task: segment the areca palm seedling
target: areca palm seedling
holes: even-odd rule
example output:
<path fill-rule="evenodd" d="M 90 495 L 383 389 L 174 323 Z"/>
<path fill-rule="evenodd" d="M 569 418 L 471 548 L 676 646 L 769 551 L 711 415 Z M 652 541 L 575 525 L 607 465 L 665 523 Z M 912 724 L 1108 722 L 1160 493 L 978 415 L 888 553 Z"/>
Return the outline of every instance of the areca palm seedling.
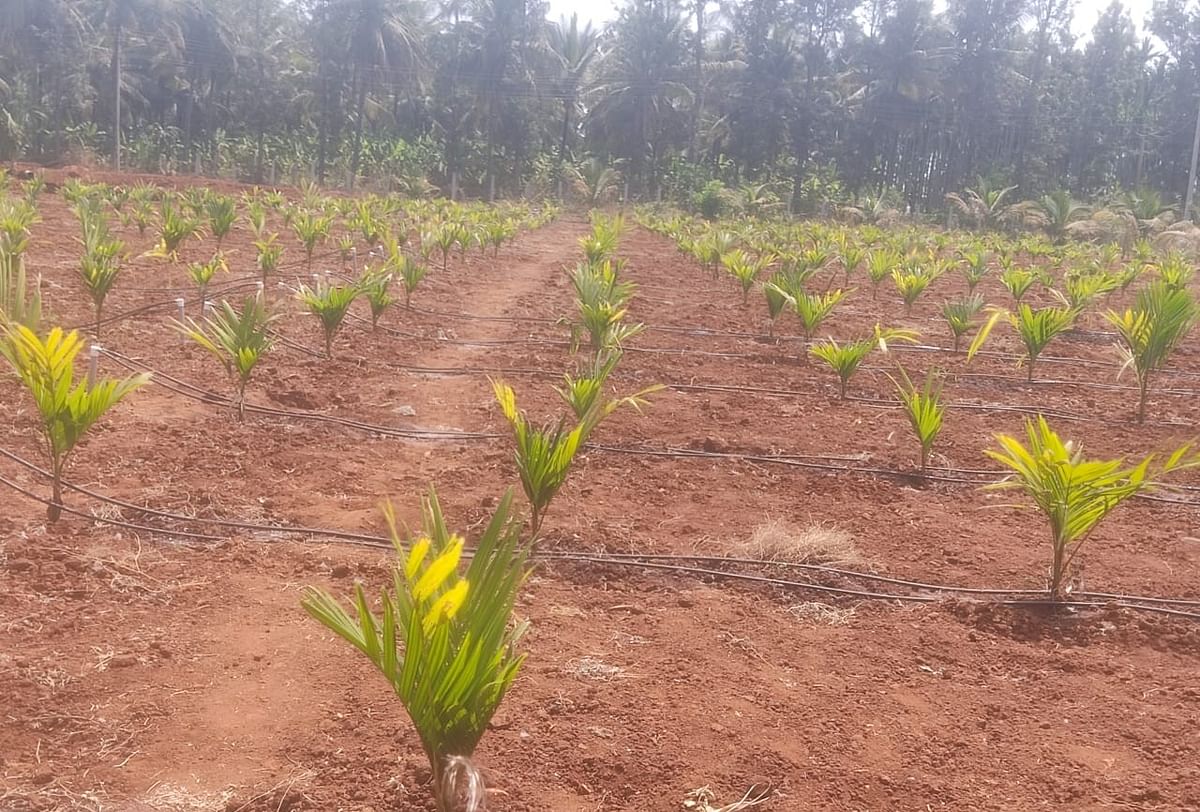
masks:
<path fill-rule="evenodd" d="M 1068 597 L 1071 568 L 1082 547 L 1096 526 L 1121 503 L 1147 489 L 1158 487 L 1157 477 L 1198 463 L 1189 446 L 1181 447 L 1166 458 L 1162 465 L 1152 470 L 1154 454 L 1129 467 L 1123 460 L 1090 460 L 1083 457 L 1083 449 L 1061 439 L 1040 414 L 1036 421 L 1026 421 L 1027 445 L 1012 436 L 996 435 L 999 449 L 984 452 L 1011 472 L 1005 479 L 986 487 L 993 489 L 1021 489 L 1049 523 L 1052 553 L 1048 582 L 1050 599 L 1058 601 Z"/>
<path fill-rule="evenodd" d="M 98 208 L 80 207 L 79 212 L 83 227 L 83 254 L 80 261 L 81 278 L 93 304 L 95 315 L 95 335 L 99 338 L 102 322 L 102 315 L 104 304 L 121 271 L 121 258 L 123 243 L 110 236 L 106 218 Z"/>
<path fill-rule="evenodd" d="M 199 218 L 186 215 L 168 199 L 164 199 L 160 210 L 159 243 L 148 255 L 167 259 L 173 262 L 177 261 L 179 249 L 186 240 L 197 235 L 202 227 Z"/>
<path fill-rule="evenodd" d="M 887 353 L 889 341 L 902 341 L 912 343 L 917 340 L 917 333 L 909 330 L 895 329 L 883 329 L 876 325 L 875 334 L 871 337 L 841 344 L 830 338 L 816 344 L 809 348 L 809 353 L 814 357 L 828 364 L 839 378 L 839 399 L 845 399 L 849 381 L 858 370 L 863 361 L 877 348 Z"/>
<path fill-rule="evenodd" d="M 973 293 L 977 285 L 985 278 L 989 271 L 989 256 L 984 250 L 973 250 L 962 253 L 962 274 L 967 284 L 969 293 Z"/>
<path fill-rule="evenodd" d="M 943 305 L 942 314 L 952 333 L 953 339 L 953 349 L 956 354 L 959 350 L 962 337 L 977 325 L 977 317 L 984 305 L 983 298 L 975 294 L 961 299 L 947 302 Z"/>
<path fill-rule="evenodd" d="M 812 293 L 802 289 L 788 294 L 788 299 L 790 304 L 800 321 L 806 339 L 811 339 L 814 333 L 848 294 L 848 292 L 839 289 L 822 293 Z"/>
<path fill-rule="evenodd" d="M 877 299 L 879 285 L 887 278 L 901 265 L 903 259 L 899 253 L 886 248 L 873 249 L 868 255 L 867 262 L 867 271 L 872 287 L 872 298 Z"/>
<path fill-rule="evenodd" d="M 234 198 L 224 195 L 213 195 L 207 201 L 206 208 L 209 219 L 209 228 L 212 235 L 217 241 L 217 249 L 219 252 L 224 239 L 230 232 L 237 218 L 237 204 Z"/>
<path fill-rule="evenodd" d="M 297 297 L 313 315 L 318 318 L 323 331 L 325 357 L 331 360 L 333 341 L 343 322 L 350 307 L 361 292 L 359 285 L 335 285 L 323 280 L 311 288 L 302 284 L 297 291 Z"/>
<path fill-rule="evenodd" d="M 595 410 L 600 408 L 607 415 L 622 405 L 628 405 L 640 412 L 642 406 L 647 404 L 646 397 L 662 389 L 662 385 L 653 385 L 634 394 L 617 399 L 606 401 L 604 397 L 604 386 L 609 376 L 620 360 L 622 355 L 619 350 L 597 354 L 593 361 L 588 374 L 575 377 L 568 374 L 564 376 L 564 385 L 560 388 L 555 386 L 555 391 L 572 410 L 578 420 L 582 420 Z"/>
<path fill-rule="evenodd" d="M 1134 306 L 1121 313 L 1110 311 L 1104 315 L 1116 330 L 1120 340 L 1118 348 L 1124 362 L 1123 369 L 1132 368 L 1137 379 L 1138 391 L 1137 421 L 1144 422 L 1148 390 L 1152 374 L 1164 367 L 1171 355 L 1193 328 L 1200 317 L 1200 309 L 1189 289 L 1172 287 L 1161 279 L 1138 292 Z"/>
<path fill-rule="evenodd" d="M 843 243 L 839 253 L 845 276 L 845 283 L 849 284 L 851 277 L 868 255 L 866 250 L 859 246 L 847 243 Z"/>
<path fill-rule="evenodd" d="M 1195 272 L 1190 262 L 1182 255 L 1178 253 L 1170 253 L 1158 264 L 1157 269 L 1159 276 L 1165 284 L 1173 288 L 1185 288 L 1191 281 Z"/>
<path fill-rule="evenodd" d="M 247 198 L 246 205 L 246 219 L 256 240 L 261 240 L 265 233 L 266 227 L 267 211 L 266 204 L 257 198 Z"/>
<path fill-rule="evenodd" d="M 197 287 L 199 295 L 200 312 L 204 312 L 207 301 L 207 294 L 208 288 L 217 272 L 228 272 L 228 267 L 223 256 L 218 252 L 205 262 L 190 263 L 187 268 L 188 276 Z"/>
<path fill-rule="evenodd" d="M 1015 304 L 1019 305 L 1038 278 L 1037 274 L 1028 269 L 1009 266 L 999 276 L 1001 282 L 1013 298 Z"/>
<path fill-rule="evenodd" d="M 363 295 L 370 305 L 372 329 L 376 329 L 380 318 L 395 301 L 391 293 L 391 287 L 393 280 L 392 274 L 385 269 L 381 269 L 373 271 L 368 271 L 364 276 L 361 286 Z"/>
<path fill-rule="evenodd" d="M 578 452 L 595 426 L 602 420 L 602 409 L 595 408 L 572 426 L 568 426 L 564 420 L 541 426 L 532 423 L 524 413 L 518 409 L 514 391 L 501 380 L 492 381 L 495 397 L 503 415 L 513 430 L 516 447 L 515 458 L 522 486 L 531 508 L 530 529 L 531 537 L 536 539 L 549 505 L 564 483 Z"/>
<path fill-rule="evenodd" d="M 1084 310 L 1100 296 L 1116 290 L 1120 287 L 1120 278 L 1100 268 L 1094 268 L 1088 271 L 1069 274 L 1065 280 L 1065 299 L 1068 305 L 1078 311 Z"/>
<path fill-rule="evenodd" d="M 257 252 L 256 263 L 260 273 L 261 281 L 265 284 L 268 278 L 277 271 L 284 251 L 283 246 L 278 243 L 278 235 L 273 233 L 263 238 L 257 239 L 254 243 Z"/>
<path fill-rule="evenodd" d="M 748 303 L 749 294 L 759 274 L 771 266 L 775 260 L 775 256 L 768 254 L 754 257 L 742 250 L 736 249 L 721 257 L 721 261 L 725 268 L 738 283 L 743 293 L 743 304 Z"/>
<path fill-rule="evenodd" d="M 62 478 L 67 461 L 78 442 L 101 417 L 124 398 L 150 380 L 149 374 L 141 374 L 122 379 L 100 379 L 90 383 L 84 380 L 75 381 L 74 362 L 85 344 L 76 332 L 66 333 L 56 326 L 44 339 L 22 324 L 8 324 L 0 344 L 0 355 L 6 359 L 34 400 L 41 422 L 41 428 L 51 465 L 52 493 L 47 515 L 50 522 L 58 521 L 62 512 Z"/>
<path fill-rule="evenodd" d="M 530 573 L 529 545 L 521 540 L 521 522 L 511 520 L 512 493 L 505 494 L 476 544 L 469 566 L 462 572 L 465 538 L 450 532 L 434 491 L 423 506 L 424 532 L 412 538 L 402 539 L 390 508 L 385 510 L 397 556 L 391 587 L 381 590 L 382 615 L 376 615 L 363 588 L 357 585 L 349 610 L 328 592 L 310 587 L 301 601 L 306 612 L 363 654 L 386 679 L 413 723 L 432 771 L 432 793 L 438 812 L 482 809 L 482 778 L 469 761 L 523 664 L 525 655 L 517 650 L 528 624 L 511 622 L 517 595 Z"/>
<path fill-rule="evenodd" d="M 0 251 L 0 326 L 10 323 L 21 324 L 35 331 L 40 329 L 42 310 L 40 287 L 36 281 L 31 284 L 28 279 L 23 255 Z"/>
<path fill-rule="evenodd" d="M 446 272 L 448 265 L 448 257 L 458 239 L 458 224 L 443 221 L 432 234 L 432 243 L 440 251 L 442 258 L 442 271 Z"/>
<path fill-rule="evenodd" d="M 941 401 L 942 385 L 940 375 L 934 368 L 928 371 L 923 388 L 917 389 L 903 368 L 899 368 L 901 381 L 891 378 L 895 385 L 904 411 L 920 445 L 920 471 L 923 477 L 927 470 L 929 461 L 935 441 L 942 428 L 945 408 Z"/>
<path fill-rule="evenodd" d="M 328 239 L 333 223 L 333 217 L 329 215 L 317 215 L 305 210 L 297 213 L 292 221 L 291 226 L 296 236 L 305 249 L 306 265 L 310 270 L 317 245 L 324 243 Z"/>
<path fill-rule="evenodd" d="M 979 330 L 968 351 L 969 361 L 983 345 L 996 323 L 1002 319 L 1007 320 L 1016 330 L 1026 350 L 1027 378 L 1032 382 L 1036 360 L 1053 338 L 1070 329 L 1074 323 L 1078 311 L 1068 307 L 1046 307 L 1035 310 L 1027 304 L 1020 304 L 1014 313 L 1001 309 L 994 309 L 990 318 Z"/>
<path fill-rule="evenodd" d="M 189 319 L 185 322 L 175 322 L 174 326 L 185 336 L 210 353 L 223 365 L 227 373 L 235 378 L 236 396 L 235 403 L 239 420 L 244 419 L 245 405 L 245 391 L 254 370 L 273 344 L 269 326 L 276 318 L 268 314 L 262 296 L 251 296 L 244 299 L 240 312 L 226 301 L 220 302 L 211 315 L 199 322 Z"/>
<path fill-rule="evenodd" d="M 621 234 L 624 229 L 624 219 L 620 214 L 609 217 L 598 214 L 592 220 L 592 232 L 580 239 L 580 245 L 589 264 L 595 264 L 610 258 L 615 251 Z"/>
<path fill-rule="evenodd" d="M 907 269 L 894 268 L 891 273 L 892 278 L 897 289 L 901 296 L 905 306 L 905 312 L 909 314 L 913 305 L 929 285 L 933 277 L 923 269 L 916 267 Z"/>

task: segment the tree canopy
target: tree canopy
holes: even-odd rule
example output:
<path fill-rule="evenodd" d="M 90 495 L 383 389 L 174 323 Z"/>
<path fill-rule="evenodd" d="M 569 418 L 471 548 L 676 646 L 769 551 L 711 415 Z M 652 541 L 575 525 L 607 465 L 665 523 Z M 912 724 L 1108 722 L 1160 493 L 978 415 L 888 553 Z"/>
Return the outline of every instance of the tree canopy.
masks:
<path fill-rule="evenodd" d="M 223 173 L 258 182 L 314 177 L 329 183 L 437 184 L 444 193 L 492 195 L 563 189 L 597 167 L 613 168 L 640 198 L 697 193 L 714 177 L 732 185 L 774 182 L 799 197 L 818 181 L 861 196 L 888 193 L 915 211 L 940 207 L 947 196 L 986 181 L 991 189 L 1017 186 L 1023 200 L 1066 189 L 1077 199 L 1150 188 L 1170 200 L 1183 197 L 1200 87 L 1200 5 L 1179 0 L 1157 0 L 1140 39 L 1127 10 L 1114 0 L 1082 42 L 1073 35 L 1070 0 L 950 0 L 942 6 L 923 0 L 624 0 L 613 23 L 600 30 L 576 19 L 548 20 L 546 0 L 6 0 L 0 14 L 0 158 L 60 163 L 122 153 L 126 168 Z"/>

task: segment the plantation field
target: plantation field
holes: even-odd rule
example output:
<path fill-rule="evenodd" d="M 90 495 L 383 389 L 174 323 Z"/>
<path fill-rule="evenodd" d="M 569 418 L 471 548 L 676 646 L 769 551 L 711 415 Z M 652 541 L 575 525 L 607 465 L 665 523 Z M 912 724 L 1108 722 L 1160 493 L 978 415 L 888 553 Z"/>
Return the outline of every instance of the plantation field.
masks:
<path fill-rule="evenodd" d="M 1110 328 L 1094 308 L 1048 348 L 1031 383 L 1015 364 L 1016 337 L 1000 329 L 975 359 L 952 353 L 940 305 L 967 290 L 957 273 L 940 277 L 907 314 L 889 282 L 874 299 L 863 280 L 818 332 L 844 340 L 868 334 L 876 324 L 919 331 L 921 343 L 871 355 L 840 401 L 834 376 L 806 353 L 794 319 L 782 318 L 769 339 L 762 295 L 743 295 L 632 218 L 616 249 L 636 290 L 627 317 L 648 327 L 630 342 L 612 381 L 621 394 L 664 383 L 642 410 L 620 409 L 598 428 L 544 522 L 541 561 L 519 600 L 529 658 L 478 750 L 494 810 L 715 810 L 769 786 L 768 810 L 1183 809 L 1200 807 L 1200 629 L 1194 620 L 1107 606 L 1055 612 L 998 605 L 975 593 L 926 587 L 1042 591 L 1049 548 L 1044 521 L 1014 493 L 981 490 L 999 470 L 982 452 L 1037 412 L 1100 459 L 1168 450 L 1195 437 L 1200 358 L 1193 335 L 1152 388 L 1145 424 L 1137 425 L 1131 376 L 1119 377 Z M 229 398 L 229 381 L 214 360 L 169 327 L 177 295 L 196 319 L 200 308 L 182 265 L 211 257 L 211 238 L 186 242 L 178 266 L 142 256 L 157 238 L 113 223 L 132 254 L 104 307 L 102 373 L 153 370 L 156 381 L 126 400 L 81 445 L 66 481 L 127 506 L 68 491 L 70 514 L 48 526 L 43 505 L 0 484 L 0 810 L 432 810 L 421 744 L 383 678 L 300 609 L 301 588 L 315 583 L 343 596 L 357 578 L 374 589 L 390 578 L 391 552 L 318 535 L 252 530 L 269 524 L 384 535 L 379 503 L 389 497 L 403 523 L 419 524 L 419 498 L 432 483 L 453 526 L 477 533 L 508 483 L 518 489 L 508 425 L 495 404 L 490 377 L 507 380 L 532 416 L 561 413 L 554 387 L 573 365 L 566 326 L 576 306 L 569 277 L 590 224 L 582 214 L 564 213 L 549 225 L 522 230 L 496 254 L 454 252 L 373 330 L 361 301 L 325 359 L 318 324 L 278 285 L 309 281 L 291 232 L 282 264 L 263 294 L 287 315 L 275 325 L 282 337 L 250 382 L 245 422 L 206 393 Z M 1084 551 L 1083 586 L 1094 593 L 1195 598 L 1200 558 L 1200 496 L 1129 500 L 1099 526 Z M 55 324 L 90 329 L 94 311 L 79 282 L 78 222 L 60 195 L 43 194 L 26 264 L 43 275 L 44 306 Z M 917 447 L 895 397 L 896 358 L 916 381 L 933 365 L 945 370 L 946 419 L 925 479 L 916 475 Z M 13 457 L 44 464 L 28 396 L 4 373 L 0 390 L 0 477 L 42 496 L 48 484 Z M 253 292 L 255 247 L 241 220 L 222 244 L 230 272 L 214 279 L 210 298 Z M 768 558 L 787 554 L 906 582 L 864 581 L 841 573 L 715 560 Z M 332 245 L 319 249 L 313 270 L 344 269 Z M 997 305 L 1006 295 L 992 274 L 977 289 Z M 1132 290 L 1104 299 L 1115 310 L 1133 301 Z M 168 539 L 148 526 L 198 535 Z M 1200 487 L 1194 469 L 1172 479 Z"/>

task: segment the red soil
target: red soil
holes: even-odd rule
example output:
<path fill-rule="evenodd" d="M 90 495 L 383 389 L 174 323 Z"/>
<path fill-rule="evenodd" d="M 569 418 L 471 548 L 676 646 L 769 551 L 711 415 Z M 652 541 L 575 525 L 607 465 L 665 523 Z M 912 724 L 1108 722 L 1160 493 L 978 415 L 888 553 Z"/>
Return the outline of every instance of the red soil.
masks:
<path fill-rule="evenodd" d="M 1193 623 L 1111 609 L 1053 616 L 956 601 L 900 606 L 611 567 L 543 565 L 519 605 L 532 624 L 529 662 L 479 751 L 497 810 L 674 810 L 699 786 L 730 804 L 757 783 L 776 792 L 764 809 L 1183 809 L 1200 807 L 1199 632 Z M 243 534 L 216 545 L 187 545 L 70 516 L 47 528 L 41 506 L 5 489 L 0 527 L 0 810 L 426 809 L 423 758 L 401 708 L 369 665 L 298 610 L 301 586 L 383 582 L 389 559 L 377 552 Z M 975 587 L 1040 588 L 1048 551 L 1039 519 L 971 486 L 824 472 L 736 459 L 654 457 L 589 451 L 547 518 L 551 545 L 559 550 L 732 553 L 767 517 L 842 527 L 877 573 Z M 411 524 L 426 484 L 435 485 L 455 526 L 473 528 L 515 476 L 506 441 L 421 441 L 387 438 L 305 420 L 251 415 L 240 425 L 228 411 L 151 386 L 120 407 L 78 451 L 70 481 L 139 504 L 190 515 L 379 532 L 378 501 L 387 496 Z M 911 468 L 916 450 L 899 411 L 856 400 L 839 403 L 829 371 L 798 361 L 799 341 L 648 331 L 634 345 L 673 353 L 630 352 L 616 380 L 627 391 L 658 381 L 793 389 L 797 394 L 664 390 L 644 416 L 618 412 L 595 439 L 613 445 L 864 457 L 861 466 Z M 557 409 L 551 385 L 573 362 L 560 343 L 458 344 L 534 338 L 561 343 L 566 329 L 547 323 L 465 320 L 394 309 L 383 323 L 410 338 L 349 324 L 331 362 L 279 345 L 251 385 L 250 401 L 388 425 L 504 432 L 484 370 L 445 376 L 401 368 L 544 369 L 549 375 L 507 374 L 522 404 L 539 416 Z M 950 378 L 945 393 L 954 402 L 1035 406 L 1078 417 L 1053 423 L 1097 454 L 1131 454 L 1170 447 L 1193 434 L 1195 397 L 1156 393 L 1146 427 L 1130 425 L 1131 393 L 1025 381 L 1010 361 L 915 353 L 900 356 L 915 379 L 927 364 L 1005 378 Z M 555 320 L 572 309 L 563 268 L 576 260 L 581 218 L 522 235 L 495 260 L 472 255 L 430 275 L 413 300 L 423 310 Z M 1121 508 L 1089 541 L 1086 588 L 1099 591 L 1194 596 L 1199 552 L 1195 508 L 1137 501 Z M 760 333 L 765 309 L 707 276 L 660 237 L 632 228 L 619 249 L 641 291 L 631 315 L 650 324 Z M 62 324 L 87 324 L 91 313 L 76 277 L 75 222 L 60 198 L 45 197 L 29 264 L 44 275 L 49 310 Z M 200 349 L 182 345 L 159 311 L 105 327 L 104 345 L 193 384 L 227 394 L 228 383 Z M 948 343 L 937 309 L 963 285 L 945 277 L 904 318 L 895 292 L 858 290 L 827 324 L 837 338 L 861 336 L 876 322 L 917 327 L 929 343 Z M 1021 431 L 1021 413 L 951 410 L 935 466 L 983 470 L 992 433 Z M 120 279 L 106 309 L 114 314 L 190 293 L 181 268 L 137 258 Z M 39 460 L 33 418 L 23 392 L 0 381 L 0 447 Z M 853 396 L 890 397 L 889 360 L 879 357 L 850 384 Z M 1116 369 L 1044 363 L 1039 379 L 1114 383 Z M 1052 344 L 1053 355 L 1112 360 L 1109 343 L 1081 333 Z M 1193 341 L 1161 386 L 1191 391 L 1200 363 Z M 254 250 L 241 227 L 225 244 L 235 277 L 250 273 Z M 309 316 L 283 321 L 286 336 L 315 350 L 320 340 Z M 0 475 L 41 494 L 46 483 L 2 459 Z M 149 521 L 70 494 L 69 504 L 104 517 Z M 122 235 L 136 253 L 150 246 L 132 230 Z M 185 259 L 204 257 L 211 244 L 190 244 Z M 986 294 L 1002 302 L 999 283 L 985 281 Z M 689 352 L 753 354 L 732 359 Z"/>

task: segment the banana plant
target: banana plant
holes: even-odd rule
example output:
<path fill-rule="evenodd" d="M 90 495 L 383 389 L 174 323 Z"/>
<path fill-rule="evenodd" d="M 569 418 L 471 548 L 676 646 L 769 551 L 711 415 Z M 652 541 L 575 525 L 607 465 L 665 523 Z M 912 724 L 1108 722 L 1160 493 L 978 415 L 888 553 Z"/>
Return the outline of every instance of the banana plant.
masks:
<path fill-rule="evenodd" d="M 1181 447 L 1168 456 L 1161 466 L 1151 469 L 1156 455 L 1147 456 L 1130 467 L 1122 460 L 1091 460 L 1083 457 L 1083 449 L 1063 440 L 1050 427 L 1044 417 L 1039 415 L 1036 421 L 1026 421 L 1026 444 L 1009 435 L 996 435 L 997 449 L 984 452 L 1011 472 L 1007 477 L 986 487 L 990 489 L 1020 489 L 1045 517 L 1049 525 L 1052 554 L 1048 582 L 1049 597 L 1057 602 L 1068 598 L 1071 568 L 1082 547 L 1098 524 L 1124 501 L 1148 489 L 1159 487 L 1156 477 L 1200 463 L 1188 446 Z"/>
<path fill-rule="evenodd" d="M 521 540 L 521 522 L 511 520 L 512 496 L 506 493 L 476 543 L 469 565 L 461 571 L 466 545 L 463 537 L 450 533 L 435 492 L 423 504 L 423 533 L 403 541 L 390 507 L 384 510 L 397 556 L 391 586 L 381 589 L 379 616 L 361 585 L 356 586 L 349 610 L 327 591 L 308 587 L 301 604 L 309 615 L 361 652 L 388 682 L 410 718 L 428 760 L 432 775 L 431 786 L 437 812 L 455 812 L 482 807 L 482 777 L 470 761 L 494 714 L 512 686 L 526 657 L 518 648 L 529 624 L 512 622 L 517 596 L 530 573 L 529 544 Z"/>
<path fill-rule="evenodd" d="M 916 342 L 918 334 L 910 330 L 896 329 L 883 329 L 876 324 L 875 334 L 871 337 L 841 344 L 831 337 L 810 347 L 809 352 L 813 357 L 825 362 L 839 378 L 839 399 L 845 400 L 849 381 L 858 370 L 864 360 L 877 348 L 887 353 L 889 341 Z"/>
<path fill-rule="evenodd" d="M 219 253 L 223 242 L 230 232 L 237 219 L 237 204 L 235 198 L 225 195 L 213 195 L 206 201 L 206 208 L 209 220 L 209 228 L 210 232 L 217 242 L 216 249 Z"/>
<path fill-rule="evenodd" d="M 333 359 L 333 342 L 344 321 L 350 307 L 362 291 L 358 285 L 336 285 L 322 280 L 312 288 L 302 284 L 297 291 L 297 298 L 320 322 L 324 337 L 324 354 L 327 359 Z"/>
<path fill-rule="evenodd" d="M 228 267 L 222 254 L 218 252 L 205 262 L 190 263 L 187 268 L 188 276 L 197 287 L 199 297 L 200 313 L 204 313 L 207 297 L 208 288 L 218 272 L 228 272 Z"/>
<path fill-rule="evenodd" d="M 1015 313 L 1002 309 L 993 309 L 991 316 L 978 331 L 968 351 L 969 362 L 983 345 L 995 325 L 1002 319 L 1008 321 L 1016 330 L 1026 350 L 1027 379 L 1032 382 L 1036 360 L 1053 338 L 1071 329 L 1078 314 L 1072 307 L 1047 307 L 1035 310 L 1027 304 L 1020 304 Z"/>
<path fill-rule="evenodd" d="M 186 322 L 174 321 L 173 325 L 180 333 L 214 356 L 234 379 L 236 392 L 235 405 L 239 421 L 244 420 L 245 406 L 245 392 L 254 370 L 273 345 L 270 326 L 277 317 L 268 313 L 262 296 L 250 296 L 245 299 L 239 312 L 228 301 L 221 301 L 211 315 L 199 322 L 189 318 Z"/>
<path fill-rule="evenodd" d="M 1200 309 L 1188 288 L 1176 288 L 1160 279 L 1138 292 L 1134 306 L 1122 312 L 1108 311 L 1104 316 L 1117 331 L 1120 342 L 1117 346 L 1123 362 L 1122 370 L 1132 368 L 1137 379 L 1138 391 L 1137 422 L 1144 422 L 1147 398 L 1151 376 L 1165 366 L 1170 357 L 1194 327 L 1200 314 Z"/>
<path fill-rule="evenodd" d="M 956 354 L 959 350 L 962 337 L 977 325 L 977 317 L 984 305 L 982 297 L 975 295 L 970 295 L 962 299 L 947 302 L 943 305 L 942 314 L 952 333 L 953 339 L 953 350 Z"/>
<path fill-rule="evenodd" d="M 902 407 L 920 446 L 920 472 L 923 477 L 927 473 L 928 465 L 936 439 L 942 428 L 945 408 L 941 400 L 942 384 L 940 373 L 932 368 L 927 374 L 923 388 L 917 389 L 902 366 L 899 370 L 901 381 L 891 378 L 900 399 Z"/>
<path fill-rule="evenodd" d="M 0 341 L 0 353 L 12 367 L 20 381 L 32 396 L 41 421 L 41 429 L 51 464 L 52 494 L 47 513 L 48 522 L 56 522 L 63 512 L 62 477 L 67 463 L 78 442 L 97 421 L 115 405 L 150 380 L 149 374 L 141 374 L 122 379 L 99 379 L 89 384 L 86 380 L 75 381 L 74 363 L 85 343 L 75 331 L 66 333 L 56 326 L 43 338 L 23 324 L 11 323 L 5 327 L 4 339 Z"/>

